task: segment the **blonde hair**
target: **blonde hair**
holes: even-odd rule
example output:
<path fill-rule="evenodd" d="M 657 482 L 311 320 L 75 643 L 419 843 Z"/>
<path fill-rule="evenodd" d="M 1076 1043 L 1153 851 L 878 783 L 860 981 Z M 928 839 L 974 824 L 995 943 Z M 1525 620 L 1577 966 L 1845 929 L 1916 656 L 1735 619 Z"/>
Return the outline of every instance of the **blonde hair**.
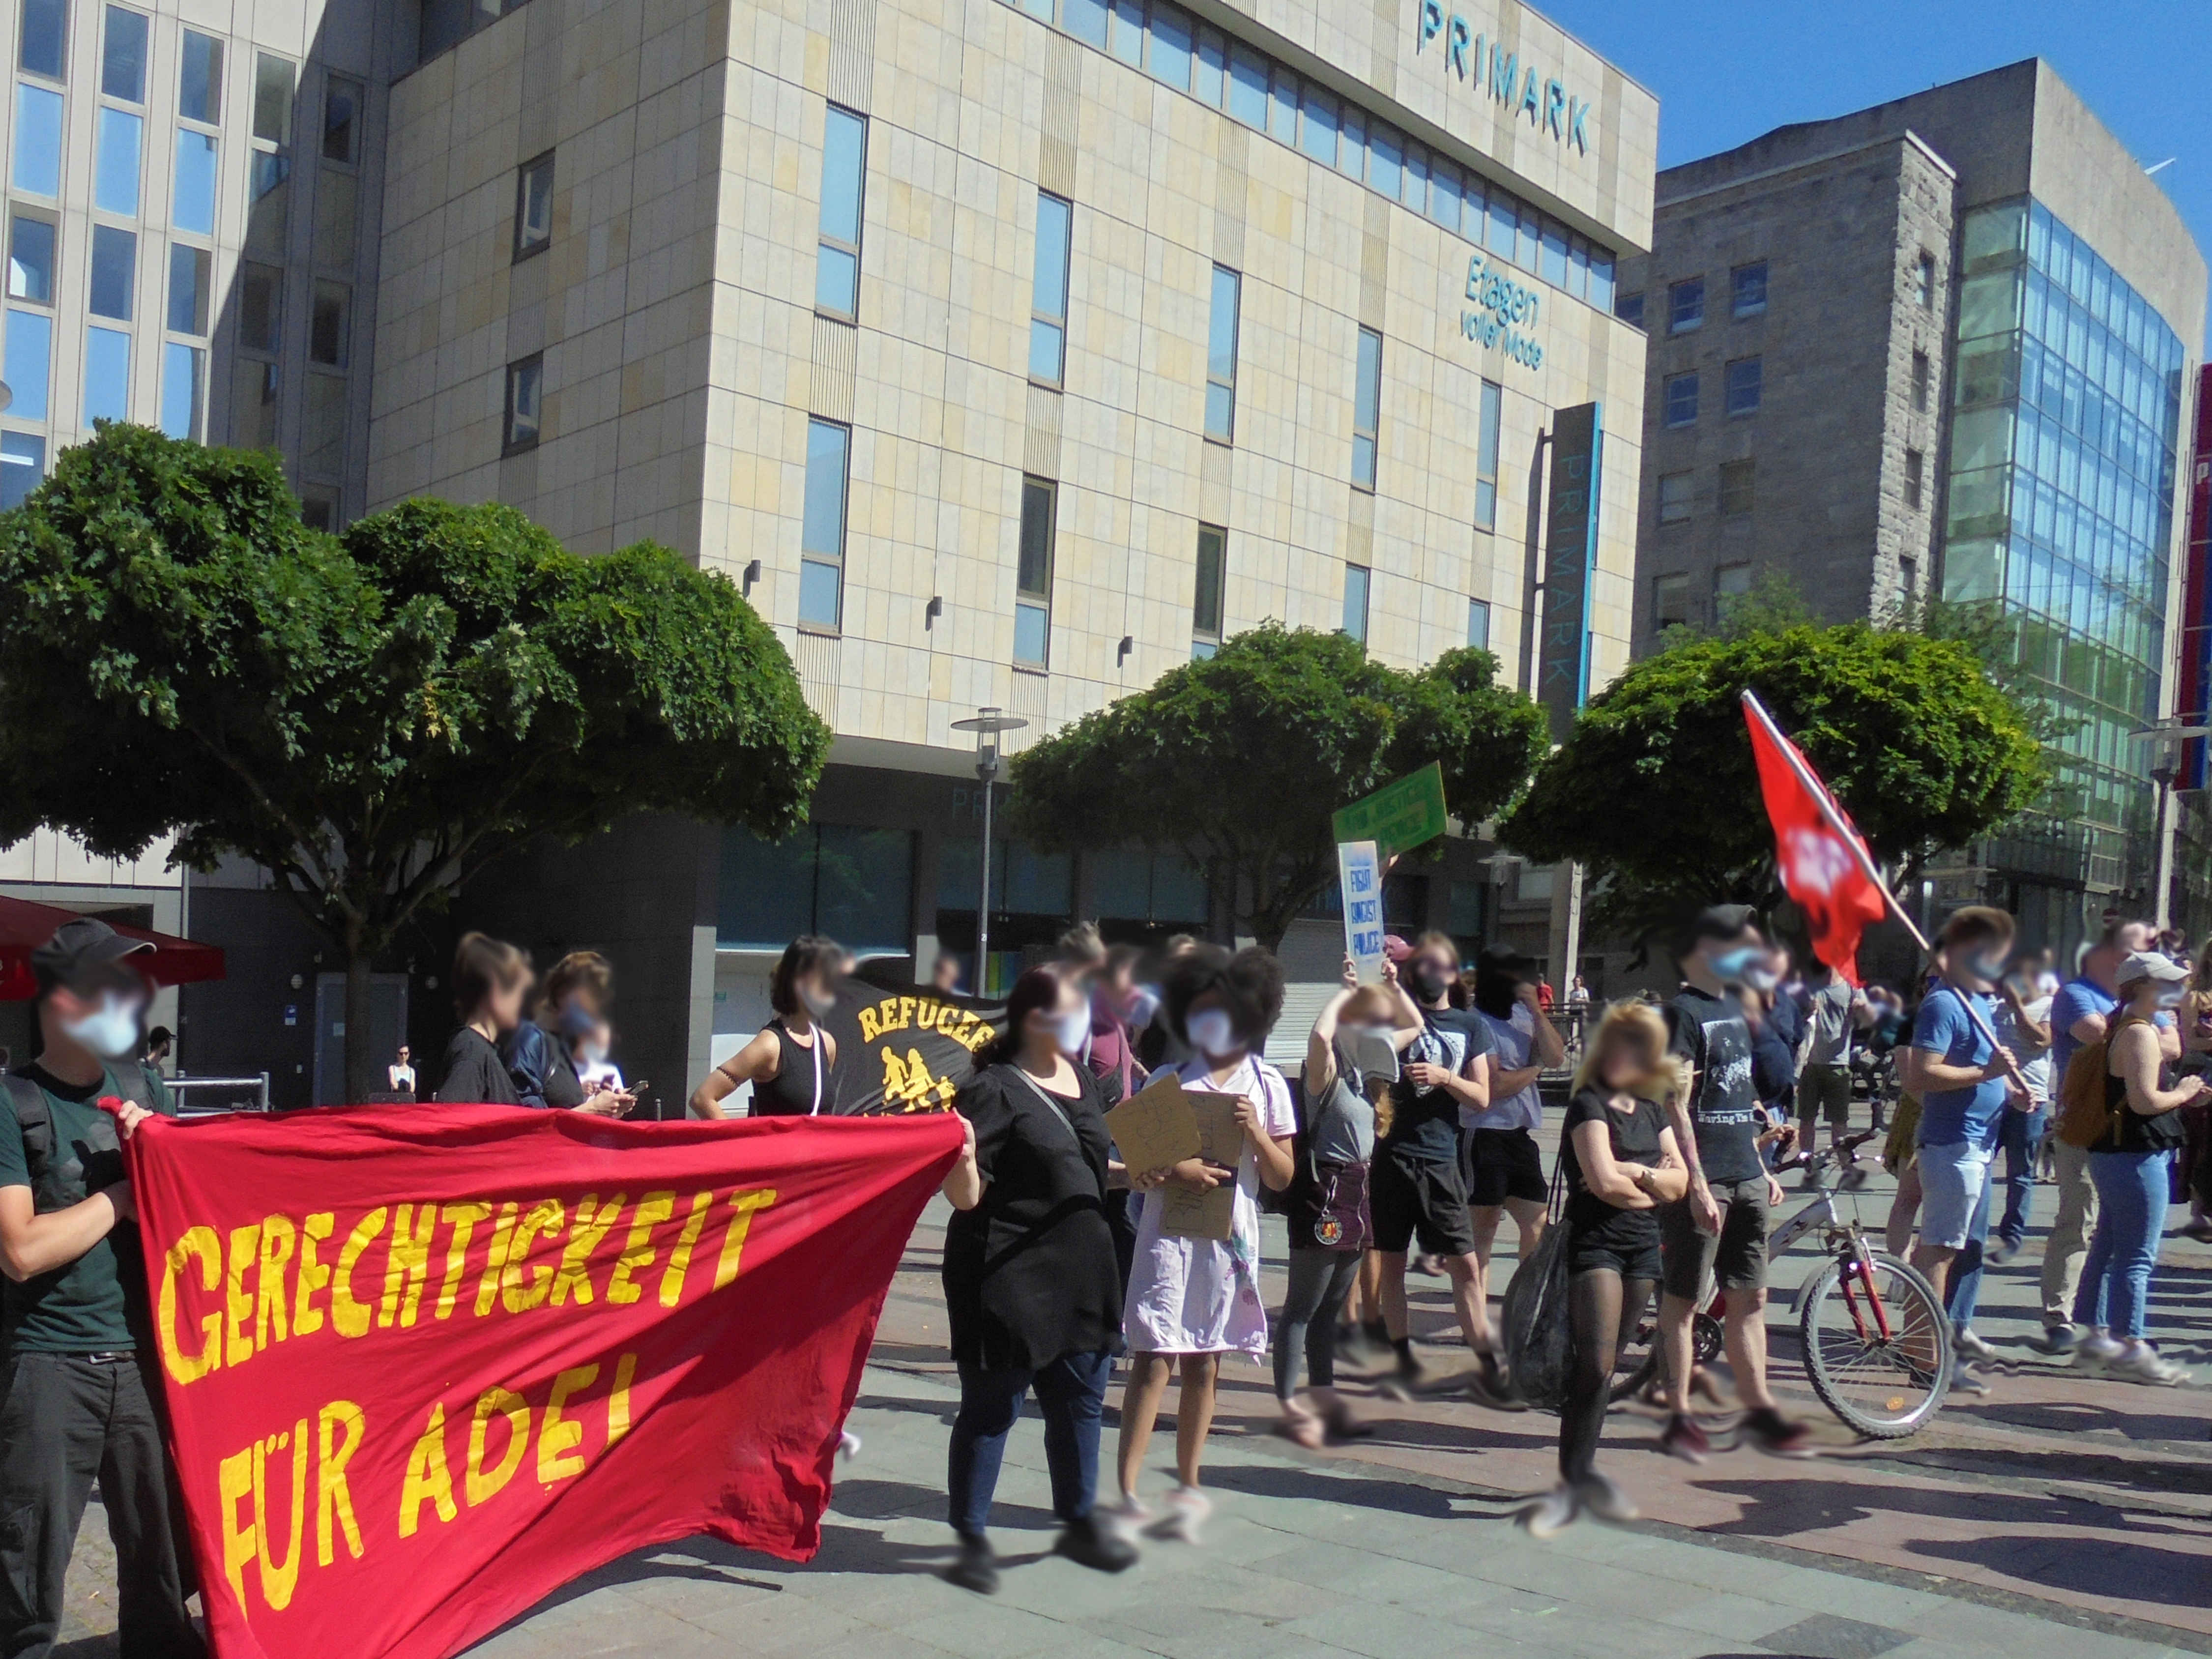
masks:
<path fill-rule="evenodd" d="M 1631 1043 L 1639 1051 L 1645 1066 L 1627 1091 L 1663 1104 L 1670 1097 L 1686 1097 L 1690 1081 L 1689 1069 L 1682 1060 L 1668 1052 L 1668 1034 L 1659 1009 L 1647 1000 L 1616 1001 L 1608 1006 L 1587 1045 L 1584 1055 L 1573 1079 L 1576 1091 L 1587 1087 L 1608 1088 L 1603 1076 L 1604 1063 L 1614 1048 Z"/>

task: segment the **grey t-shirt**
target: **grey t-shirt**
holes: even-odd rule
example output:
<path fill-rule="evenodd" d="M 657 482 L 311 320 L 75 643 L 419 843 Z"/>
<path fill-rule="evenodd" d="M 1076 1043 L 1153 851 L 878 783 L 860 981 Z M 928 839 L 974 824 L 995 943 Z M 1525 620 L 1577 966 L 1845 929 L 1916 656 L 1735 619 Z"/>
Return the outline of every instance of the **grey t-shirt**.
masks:
<path fill-rule="evenodd" d="M 1848 1065 L 1853 1027 L 1851 1007 L 1856 993 L 1853 987 L 1840 975 L 1832 975 L 1827 983 L 1808 992 L 1812 1039 L 1806 1060 L 1807 1066 L 1840 1066 Z"/>
<path fill-rule="evenodd" d="M 1309 1101 L 1307 1127 L 1314 1156 L 1322 1163 L 1364 1164 L 1371 1159 L 1375 1140 L 1376 1108 L 1347 1083 L 1341 1051 L 1338 1052 L 1335 1074 L 1318 1106 Z"/>

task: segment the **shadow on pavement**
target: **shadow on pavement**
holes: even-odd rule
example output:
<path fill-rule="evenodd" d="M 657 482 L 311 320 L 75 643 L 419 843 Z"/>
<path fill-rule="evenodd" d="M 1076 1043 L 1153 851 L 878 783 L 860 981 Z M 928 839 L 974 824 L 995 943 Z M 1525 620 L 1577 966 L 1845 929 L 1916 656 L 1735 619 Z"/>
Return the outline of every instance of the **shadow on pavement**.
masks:
<path fill-rule="evenodd" d="M 2183 1529 L 2132 1522 L 2111 1505 L 2055 1496 L 2037 1497 L 1983 1488 L 1881 1486 L 1807 1478 L 1784 1480 L 1703 1480 L 1693 1483 L 1701 1490 L 1741 1498 L 1747 1507 L 1735 1522 L 1710 1523 L 1699 1528 L 1705 1533 L 1784 1539 L 1805 1532 L 1831 1530 L 1879 1516 L 1912 1515 L 1971 1522 L 1990 1526 L 2066 1526 L 2113 1531 L 2179 1534 Z"/>
<path fill-rule="evenodd" d="M 1481 1518 L 1491 1511 L 1462 1506 L 1471 1501 L 1417 1484 L 1370 1477 L 1335 1474 L 1296 1468 L 1232 1464 L 1207 1469 L 1206 1482 L 1218 1490 L 1272 1498 L 1310 1499 L 1435 1519 Z"/>
<path fill-rule="evenodd" d="M 1917 1555 L 1979 1565 L 2041 1589 L 2193 1608 L 2203 1606 L 2208 1559 L 2204 1554 L 2164 1549 L 2113 1539 L 2075 1536 L 1996 1537 L 1973 1540 L 1911 1540 L 1905 1547 Z"/>

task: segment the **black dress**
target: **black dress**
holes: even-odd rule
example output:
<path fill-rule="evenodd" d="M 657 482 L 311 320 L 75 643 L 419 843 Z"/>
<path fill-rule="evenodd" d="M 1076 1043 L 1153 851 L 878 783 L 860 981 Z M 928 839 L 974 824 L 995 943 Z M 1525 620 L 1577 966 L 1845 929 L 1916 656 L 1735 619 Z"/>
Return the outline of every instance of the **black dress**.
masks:
<path fill-rule="evenodd" d="M 1095 1353 L 1115 1346 L 1121 1338 L 1122 1285 L 1107 1212 L 1109 1141 L 1097 1080 L 1077 1066 L 1079 1095 L 1048 1103 L 1012 1064 L 986 1067 L 963 1089 L 955 1104 L 975 1127 L 977 1168 L 988 1184 L 976 1208 L 955 1213 L 947 1230 L 942 1269 L 955 1362 L 964 1368 L 1034 1370 L 1068 1353 Z"/>
<path fill-rule="evenodd" d="M 498 1049 L 474 1029 L 465 1024 L 454 1032 L 447 1049 L 445 1074 L 435 1097 L 440 1103 L 493 1103 L 520 1105 L 521 1101 Z"/>
<path fill-rule="evenodd" d="M 1614 1163 L 1657 1167 L 1663 1156 L 1661 1137 L 1668 1123 L 1664 1109 L 1654 1101 L 1638 1097 L 1632 1112 L 1623 1114 L 1612 1109 L 1605 1089 L 1587 1085 L 1572 1096 L 1561 1128 L 1564 1164 L 1569 1194 L 1565 1214 L 1571 1273 L 1609 1267 L 1627 1279 L 1660 1277 L 1660 1227 L 1656 1208 L 1619 1209 L 1588 1188 L 1575 1141 L 1575 1130 L 1582 1122 L 1595 1121 L 1605 1124 Z"/>

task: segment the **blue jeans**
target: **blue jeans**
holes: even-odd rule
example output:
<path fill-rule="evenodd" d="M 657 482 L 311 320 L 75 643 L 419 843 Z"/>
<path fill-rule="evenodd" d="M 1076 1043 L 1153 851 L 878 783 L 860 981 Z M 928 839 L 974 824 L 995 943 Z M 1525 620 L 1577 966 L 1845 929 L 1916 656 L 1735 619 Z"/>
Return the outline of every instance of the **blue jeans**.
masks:
<path fill-rule="evenodd" d="M 1967 1223 L 1965 1241 L 1952 1261 L 1947 1279 L 1946 1305 L 1955 1331 L 1964 1331 L 1970 1328 L 1978 1306 L 1978 1293 L 1984 1275 L 1985 1243 L 1989 1234 L 1994 1182 L 1985 1178 L 1980 1184 L 1978 1194 Z"/>
<path fill-rule="evenodd" d="M 2099 1213 L 2073 1310 L 2075 1323 L 2106 1328 L 2115 1339 L 2141 1338 L 2144 1333 L 2144 1313 L 2148 1282 L 2155 1263 L 2169 1203 L 2171 1149 L 2150 1152 L 2090 1152 L 2088 1171 L 2098 1194 Z"/>
<path fill-rule="evenodd" d="M 1007 1440 L 1033 1386 L 1041 1408 L 1054 1513 L 1064 1522 L 1078 1521 L 1091 1513 L 1097 1481 L 1102 1407 L 1113 1360 L 1110 1351 L 1064 1355 L 1035 1371 L 960 1367 L 962 1396 L 949 1447 L 948 1486 L 951 1523 L 963 1535 L 980 1535 L 985 1531 Z"/>
<path fill-rule="evenodd" d="M 2030 1113 L 2006 1109 L 2000 1125 L 2000 1147 L 2005 1154 L 2007 1199 L 2002 1218 L 1996 1230 L 2001 1240 L 2015 1249 L 2024 1243 L 2028 1224 L 2038 1151 L 2049 1125 L 2049 1109 L 2040 1108 Z"/>

